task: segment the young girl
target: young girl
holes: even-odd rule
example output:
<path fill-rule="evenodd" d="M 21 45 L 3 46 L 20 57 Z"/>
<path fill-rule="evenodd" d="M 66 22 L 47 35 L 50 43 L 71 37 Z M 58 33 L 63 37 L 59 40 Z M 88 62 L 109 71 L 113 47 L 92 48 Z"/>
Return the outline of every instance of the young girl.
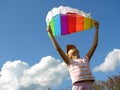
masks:
<path fill-rule="evenodd" d="M 68 44 L 66 47 L 66 55 L 63 51 L 57 42 L 52 33 L 51 27 L 49 27 L 47 28 L 49 35 L 50 33 L 51 40 L 54 46 L 64 61 L 67 65 L 70 75 L 71 79 L 72 79 L 72 83 L 73 85 L 72 90 L 93 90 L 92 83 L 93 85 L 94 79 L 94 78 L 91 72 L 89 63 L 92 56 L 97 46 L 98 42 L 98 32 L 99 24 L 96 20 L 95 23 L 95 31 L 93 43 L 91 47 L 87 53 L 84 58 L 81 58 L 79 54 L 79 52 L 75 45 L 71 44 Z"/>

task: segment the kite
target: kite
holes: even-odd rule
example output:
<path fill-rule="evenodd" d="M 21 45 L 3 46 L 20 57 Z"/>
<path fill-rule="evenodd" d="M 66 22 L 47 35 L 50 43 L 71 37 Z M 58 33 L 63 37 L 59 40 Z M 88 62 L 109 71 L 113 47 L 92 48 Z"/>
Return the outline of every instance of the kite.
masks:
<path fill-rule="evenodd" d="M 56 36 L 60 36 L 70 34 L 77 32 L 78 32 L 91 29 L 94 25 L 94 21 L 91 17 L 90 14 L 86 13 L 81 10 L 80 10 L 66 6 L 67 7 L 63 6 L 58 6 L 60 7 L 55 7 L 50 11 L 48 13 L 46 17 L 46 20 L 47 26 L 50 26 L 52 30 L 53 35 Z"/>

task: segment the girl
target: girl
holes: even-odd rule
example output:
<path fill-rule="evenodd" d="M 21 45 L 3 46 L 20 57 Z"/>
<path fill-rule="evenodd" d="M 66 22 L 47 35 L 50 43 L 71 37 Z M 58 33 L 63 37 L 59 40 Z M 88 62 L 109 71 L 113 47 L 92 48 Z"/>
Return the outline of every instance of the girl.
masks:
<path fill-rule="evenodd" d="M 96 21 L 94 22 L 95 26 L 95 31 L 93 43 L 91 47 L 87 53 L 84 58 L 81 58 L 79 54 L 79 52 L 75 45 L 71 44 L 68 44 L 66 47 L 66 55 L 63 51 L 60 46 L 57 42 L 55 38 L 52 33 L 51 28 L 52 27 L 48 27 L 47 29 L 49 34 L 51 38 L 51 40 L 55 48 L 58 52 L 64 61 L 67 65 L 70 75 L 71 79 L 72 79 L 72 83 L 73 85 L 72 90 L 93 90 L 92 83 L 93 85 L 94 79 L 94 78 L 91 72 L 89 63 L 92 56 L 95 51 L 98 44 L 98 33 L 99 23 Z"/>

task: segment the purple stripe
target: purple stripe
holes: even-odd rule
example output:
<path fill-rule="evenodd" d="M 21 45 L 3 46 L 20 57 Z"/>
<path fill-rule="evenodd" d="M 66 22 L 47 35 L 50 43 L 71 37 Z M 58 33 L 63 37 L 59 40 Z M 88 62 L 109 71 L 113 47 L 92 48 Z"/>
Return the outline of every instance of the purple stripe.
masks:
<path fill-rule="evenodd" d="M 61 15 L 61 34 L 64 35 L 68 34 L 68 24 L 67 15 Z"/>

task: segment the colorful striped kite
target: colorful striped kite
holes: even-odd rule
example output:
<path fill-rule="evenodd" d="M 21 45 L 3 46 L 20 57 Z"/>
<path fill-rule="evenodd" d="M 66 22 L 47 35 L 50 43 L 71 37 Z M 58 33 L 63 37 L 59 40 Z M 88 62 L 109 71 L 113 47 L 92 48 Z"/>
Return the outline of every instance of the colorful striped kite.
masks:
<path fill-rule="evenodd" d="M 76 9 L 69 7 L 59 6 L 61 7 L 56 8 L 58 7 L 53 8 L 51 11 L 49 11 L 46 17 L 46 22 L 48 27 L 50 24 L 52 31 L 52 32 L 54 36 L 58 36 L 70 34 L 77 32 L 84 31 L 82 30 L 87 30 L 93 27 L 94 25 L 94 21 L 89 14 L 86 13 L 77 9 Z"/>

